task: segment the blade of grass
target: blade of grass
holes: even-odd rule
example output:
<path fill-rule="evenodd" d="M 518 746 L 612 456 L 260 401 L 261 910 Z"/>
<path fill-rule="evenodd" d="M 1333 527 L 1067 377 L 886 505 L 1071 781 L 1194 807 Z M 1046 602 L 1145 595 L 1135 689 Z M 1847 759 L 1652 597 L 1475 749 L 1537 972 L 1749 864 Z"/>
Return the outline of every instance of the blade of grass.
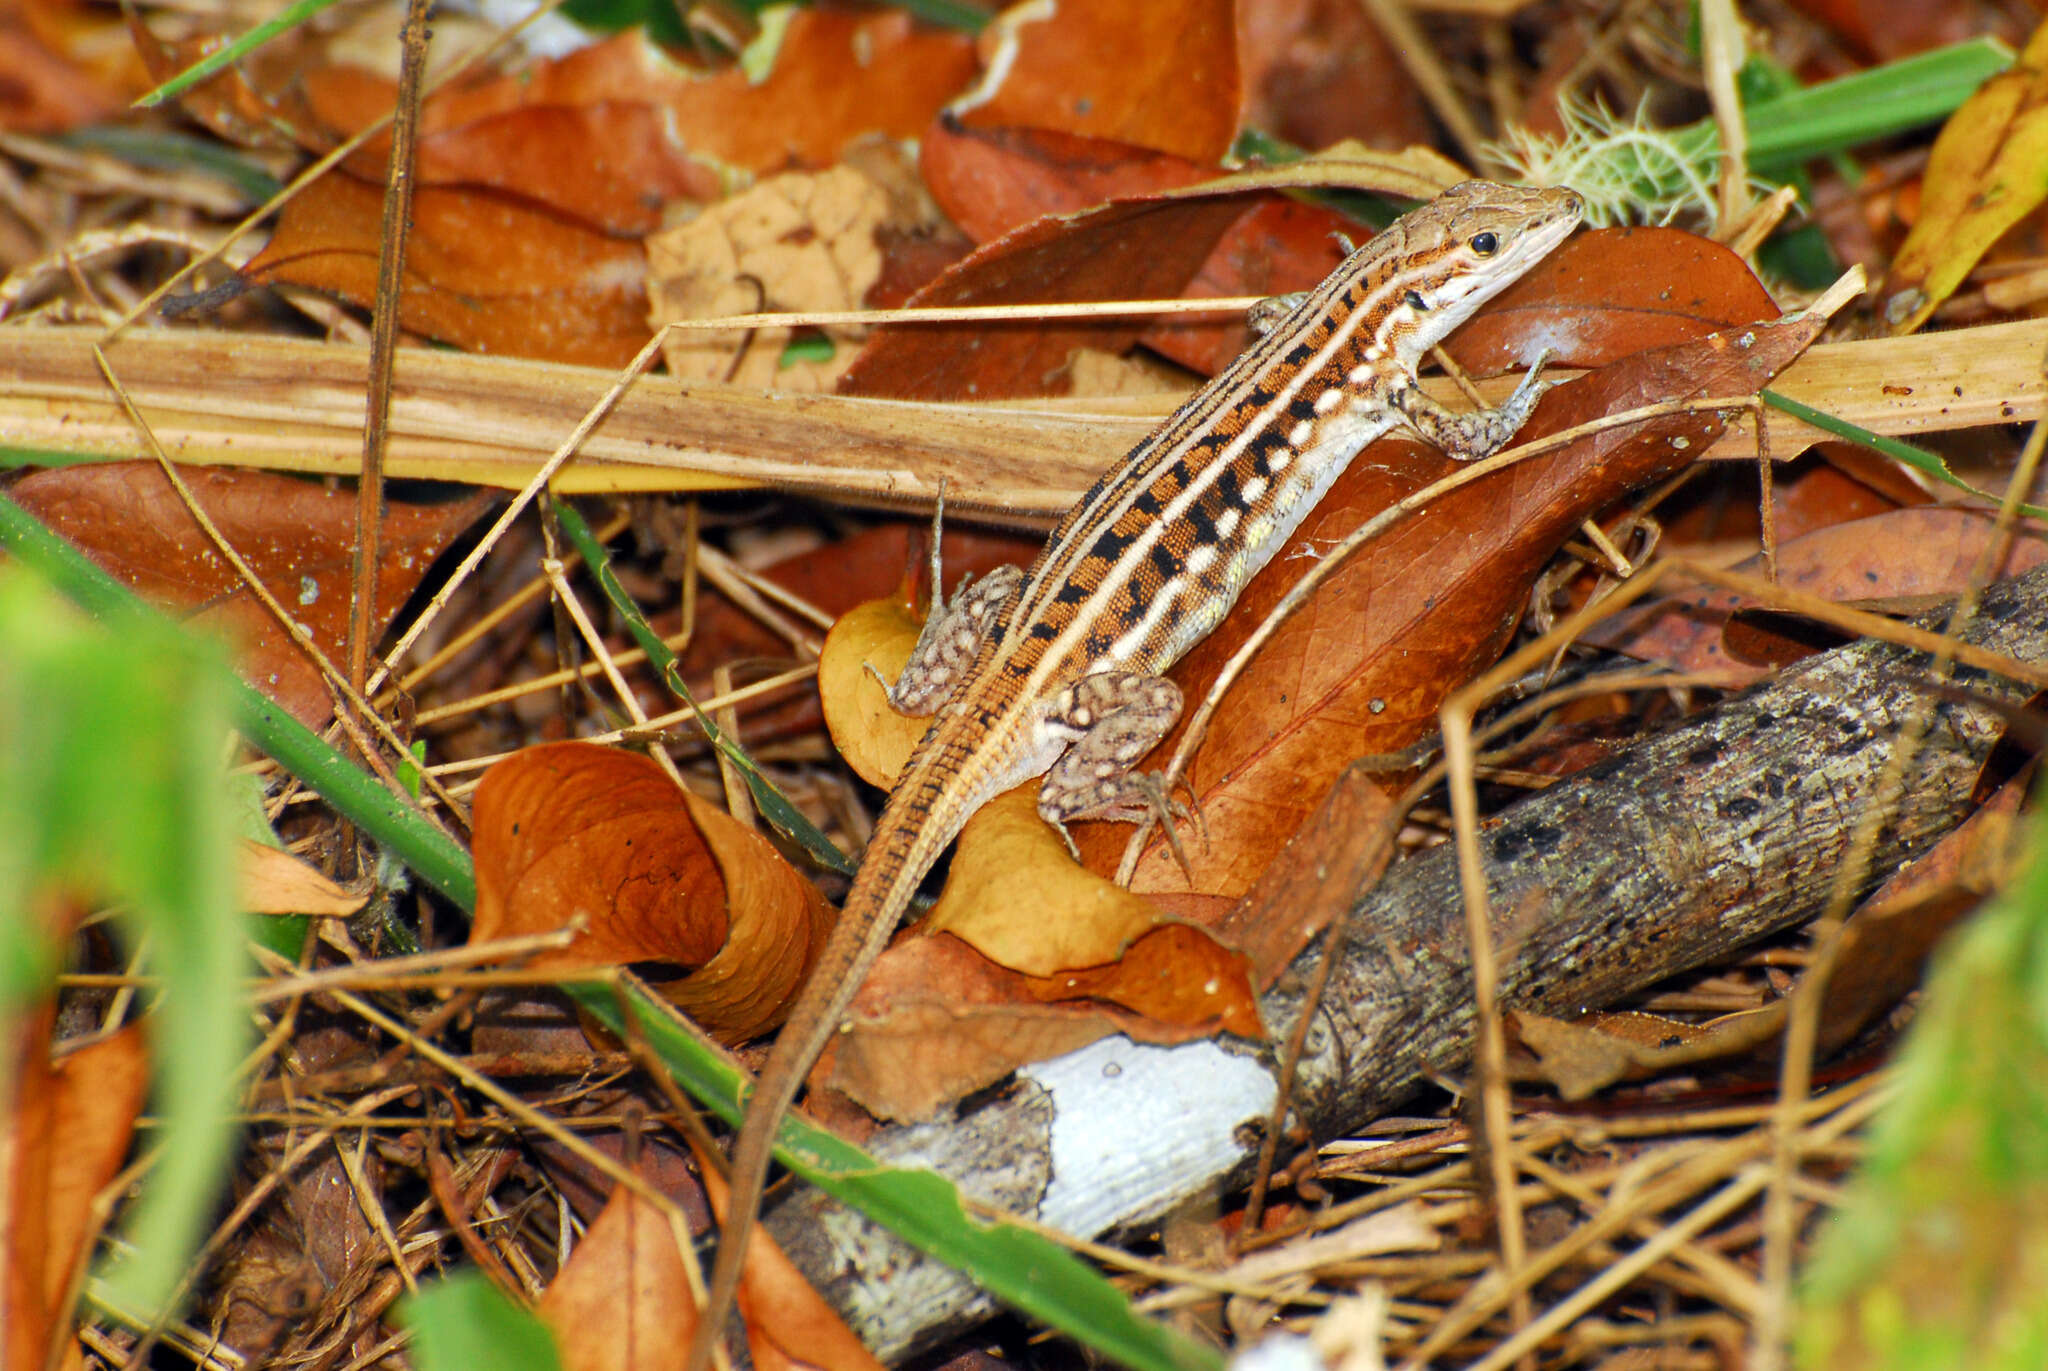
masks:
<path fill-rule="evenodd" d="M 334 4 L 337 0 L 297 0 L 276 17 L 257 26 L 168 80 L 135 101 L 135 107 L 151 108 L 186 91 L 223 70 L 279 34 L 302 23 Z"/>
<path fill-rule="evenodd" d="M 1023 1228 L 969 1216 L 953 1183 L 929 1170 L 889 1166 L 833 1134 L 792 1115 L 785 1118 L 777 1138 L 776 1157 L 807 1181 L 886 1227 L 920 1250 L 970 1275 L 999 1300 L 1137 1371 L 1221 1371 L 1220 1354 L 1136 1313 L 1122 1292 L 1057 1243 Z M 729 1122 L 737 1125 L 743 1112 L 740 1072 L 681 1021 L 676 1011 L 625 977 L 617 985 L 584 983 L 563 986 L 583 1008 L 623 1037 L 636 1029 L 681 1086 Z"/>
<path fill-rule="evenodd" d="M 235 677 L 229 704 L 234 727 L 255 747 L 272 758 L 385 846 L 432 887 L 468 911 L 475 903 L 475 885 L 468 854 L 401 797 L 396 796 L 261 693 Z M 118 628 L 162 618 L 142 600 L 8 498 L 0 494 L 0 547 L 39 571 L 75 603 Z"/>
<path fill-rule="evenodd" d="M 578 512 L 567 502 L 556 501 L 551 507 L 562 529 L 583 558 L 612 607 L 624 620 L 632 637 L 658 671 L 667 687 L 691 710 L 708 740 L 740 771 L 763 817 L 822 866 L 849 876 L 856 866 L 771 783 L 741 746 L 722 732 L 711 718 L 701 710 L 681 676 L 677 660 L 614 576 L 608 554 Z"/>
<path fill-rule="evenodd" d="M 1998 504 L 2002 497 L 1974 486 L 1958 477 L 1938 454 L 1887 436 L 1878 434 L 1765 388 L 1760 397 L 1768 404 L 1834 436 L 1853 442 L 1904 463 L 1934 479 Z M 2048 518 L 2048 511 L 2036 506 L 2021 504 L 2016 508 L 2027 517 Z"/>

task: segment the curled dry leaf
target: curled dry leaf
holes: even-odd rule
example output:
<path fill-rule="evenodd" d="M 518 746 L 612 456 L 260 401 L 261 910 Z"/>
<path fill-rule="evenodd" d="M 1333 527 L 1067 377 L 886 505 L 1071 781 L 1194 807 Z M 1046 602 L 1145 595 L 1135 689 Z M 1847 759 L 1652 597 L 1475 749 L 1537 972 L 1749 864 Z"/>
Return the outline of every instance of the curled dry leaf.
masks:
<path fill-rule="evenodd" d="M 478 897 L 471 942 L 550 932 L 581 922 L 577 938 L 567 949 L 537 955 L 529 965 L 568 973 L 627 963 L 665 963 L 690 970 L 661 991 L 721 1041 L 738 1043 L 779 1024 L 831 922 L 832 914 L 814 887 L 762 838 L 715 806 L 677 787 L 653 761 L 639 755 L 572 741 L 527 749 L 488 771 L 475 797 L 474 844 Z"/>
<path fill-rule="evenodd" d="M 648 338 L 643 291 L 644 260 L 638 247 L 488 191 L 423 186 L 415 193 L 401 300 L 401 324 L 410 331 L 474 351 L 612 368 L 628 363 Z M 374 298 L 382 236 L 383 188 L 336 171 L 314 182 L 286 205 L 270 241 L 242 272 L 254 284 L 291 283 L 327 292 L 366 307 Z"/>
<path fill-rule="evenodd" d="M 787 172 L 711 207 L 691 220 L 647 239 L 652 324 L 763 311 L 840 311 L 859 308 L 882 272 L 882 250 L 877 236 L 891 212 L 888 191 L 861 171 L 845 164 L 819 173 Z M 794 329 L 672 332 L 664 339 L 663 354 L 672 375 L 685 381 L 706 380 L 801 391 L 829 391 L 852 357 L 851 340 L 864 336 L 866 328 L 849 326 L 827 331 L 840 345 L 826 361 L 783 362 Z"/>
<path fill-rule="evenodd" d="M 93 1199 L 113 1179 L 127 1155 L 147 1086 L 147 1061 L 140 1029 L 134 1025 L 52 1063 L 50 1056 L 55 1009 L 49 1006 L 0 1019 L 0 1051 L 9 1059 L 0 1066 L 0 1156 L 10 1160 L 0 1171 L 0 1211 L 5 1248 L 0 1254 L 8 1279 L 0 1284 L 0 1365 L 41 1368 L 57 1334 L 70 1327 L 66 1302 L 82 1250 L 96 1237 L 100 1220 L 93 1215 Z"/>
<path fill-rule="evenodd" d="M 921 627 L 901 594 L 860 604 L 840 615 L 829 631 L 818 667 L 818 687 L 827 725 L 837 749 L 857 775 L 870 784 L 887 789 L 931 724 L 929 720 L 900 714 L 889 706 L 882 680 L 895 681 L 908 661 Z"/>
<path fill-rule="evenodd" d="M 237 643 L 240 670 L 249 682 L 311 727 L 324 723 L 333 705 L 318 669 L 225 563 L 155 463 L 127 462 L 70 466 L 35 473 L 10 488 L 11 497 L 152 603 L 194 611 L 195 622 L 218 628 Z M 331 661 L 342 659 L 348 626 L 356 496 L 316 481 L 256 471 L 216 468 L 179 468 L 197 503 Z M 459 501 L 431 504 L 394 499 L 387 501 L 374 623 L 380 633 L 420 583 L 440 552 L 487 508 L 493 497 L 479 492 Z"/>

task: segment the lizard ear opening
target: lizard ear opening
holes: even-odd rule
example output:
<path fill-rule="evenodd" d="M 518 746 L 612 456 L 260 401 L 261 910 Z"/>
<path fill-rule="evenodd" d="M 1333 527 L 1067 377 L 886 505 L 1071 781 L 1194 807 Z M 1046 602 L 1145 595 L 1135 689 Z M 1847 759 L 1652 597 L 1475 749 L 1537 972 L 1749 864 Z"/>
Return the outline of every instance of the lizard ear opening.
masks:
<path fill-rule="evenodd" d="M 1428 303 L 1419 292 L 1410 289 L 1405 296 L 1405 302 L 1410 309 L 1420 312 L 1426 311 L 1429 307 Z"/>

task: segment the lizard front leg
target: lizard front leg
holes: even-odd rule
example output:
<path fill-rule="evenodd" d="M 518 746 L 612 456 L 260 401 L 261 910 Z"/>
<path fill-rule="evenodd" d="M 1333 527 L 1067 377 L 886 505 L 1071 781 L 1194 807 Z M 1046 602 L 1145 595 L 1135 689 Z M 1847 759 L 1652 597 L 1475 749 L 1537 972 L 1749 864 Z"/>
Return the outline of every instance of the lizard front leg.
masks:
<path fill-rule="evenodd" d="M 1178 719 L 1183 703 L 1181 690 L 1168 679 L 1123 672 L 1102 672 L 1085 677 L 1062 690 L 1048 704 L 1040 726 L 1048 738 L 1069 743 L 1066 750 L 1047 773 L 1040 790 L 1037 812 L 1073 846 L 1064 823 L 1082 817 L 1134 822 L 1159 817 L 1177 856 L 1186 865 L 1172 821 L 1187 810 L 1170 800 L 1156 774 L 1132 772 L 1131 768 L 1164 737 Z"/>
<path fill-rule="evenodd" d="M 1023 578 L 1022 568 L 1006 564 L 974 583 L 963 580 L 950 603 L 935 593 L 930 612 L 908 662 L 894 684 L 883 683 L 891 707 L 906 715 L 925 716 L 935 713 L 978 654 L 985 639 L 1000 623 L 1005 609 Z"/>
<path fill-rule="evenodd" d="M 1467 461 L 1487 457 L 1507 444 L 1521 428 L 1547 388 L 1540 380 L 1544 359 L 1540 356 L 1509 398 L 1497 408 L 1465 412 L 1448 410 L 1411 382 L 1390 392 L 1387 403 L 1419 434 L 1454 460 Z"/>

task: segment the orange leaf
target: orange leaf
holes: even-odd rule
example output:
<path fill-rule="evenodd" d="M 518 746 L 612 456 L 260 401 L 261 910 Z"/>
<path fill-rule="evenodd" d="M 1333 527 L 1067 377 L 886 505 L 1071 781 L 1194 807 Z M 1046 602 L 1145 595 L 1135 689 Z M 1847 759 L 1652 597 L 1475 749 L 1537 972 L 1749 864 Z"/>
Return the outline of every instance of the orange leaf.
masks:
<path fill-rule="evenodd" d="M 538 1302 L 535 1313 L 554 1331 L 564 1371 L 682 1371 L 698 1321 L 681 1250 L 689 1233 L 675 1231 L 663 1211 L 624 1185 L 619 1185 Z"/>
<path fill-rule="evenodd" d="M 250 682 L 308 725 L 318 726 L 331 714 L 332 700 L 317 669 L 224 561 L 153 461 L 79 465 L 36 472 L 10 488 L 12 497 L 138 593 L 158 604 L 197 611 L 194 621 L 218 628 L 238 643 L 241 669 Z M 347 636 L 356 513 L 356 495 L 319 482 L 263 472 L 208 467 L 179 469 L 201 508 L 330 659 L 341 659 Z M 375 627 L 380 632 L 414 591 L 440 552 L 478 516 L 491 497 L 476 494 L 447 504 L 387 501 L 376 595 Z"/>
<path fill-rule="evenodd" d="M 640 248 L 487 191 L 423 187 L 415 193 L 401 304 L 401 323 L 410 331 L 476 351 L 612 368 L 626 364 L 648 338 Z M 383 189 L 338 172 L 317 180 L 286 205 L 270 243 L 243 270 L 251 283 L 297 283 L 367 306 L 374 296 L 382 234 Z"/>
<path fill-rule="evenodd" d="M 821 1371 L 884 1371 L 880 1364 L 829 1305 L 819 1295 L 763 1228 L 756 1224 L 750 1234 L 738 1300 L 755 1366 L 762 1371 L 779 1371 L 783 1368 L 817 1368 Z M 700 1152 L 697 1159 L 708 1199 L 721 1224 L 725 1223 L 730 1195 L 722 1177 Z"/>
<path fill-rule="evenodd" d="M 794 166 L 823 167 L 836 162 L 847 145 L 865 134 L 912 138 L 972 79 L 977 66 L 969 38 L 917 23 L 901 12 L 806 7 L 793 13 L 765 74 L 757 80 L 734 65 L 709 74 L 676 63 L 639 28 L 555 60 L 535 63 L 518 72 L 443 93 L 428 102 L 422 114 L 430 136 L 523 108 L 599 109 L 607 105 L 640 105 L 657 112 L 662 145 L 715 170 L 719 162 L 765 175 Z M 332 69 L 306 77 L 307 97 L 325 124 L 350 134 L 391 109 L 391 83 L 359 72 Z"/>
<path fill-rule="evenodd" d="M 1147 3 L 1018 8 L 998 17 L 985 39 L 1003 52 L 990 66 L 1001 75 L 992 88 L 971 101 L 962 121 L 973 127 L 1026 126 L 1124 142 L 1210 163 L 1221 161 L 1237 135 L 1240 102 L 1235 6 L 1226 0 L 1151 0 Z"/>
<path fill-rule="evenodd" d="M 11 1040 L 0 1043 L 0 1163 L 0 1239 L 0 1271 L 0 1365 L 40 1368 L 52 1340 L 67 1323 L 65 1303 L 81 1255 L 98 1230 L 91 1203 L 126 1157 L 148 1082 L 141 1032 L 132 1026 L 52 1063 L 50 1053 L 54 1009 L 48 1006 L 0 1022 Z"/>
<path fill-rule="evenodd" d="M 536 956 L 531 965 L 565 972 L 626 963 L 661 962 L 692 970 L 662 991 L 723 1042 L 743 1041 L 775 1026 L 784 1016 L 833 917 L 816 890 L 762 838 L 710 803 L 679 789 L 654 762 L 636 754 L 571 741 L 528 749 L 490 769 L 475 795 L 474 844 L 478 897 L 471 942 L 549 932 L 586 920 L 569 948 Z"/>

